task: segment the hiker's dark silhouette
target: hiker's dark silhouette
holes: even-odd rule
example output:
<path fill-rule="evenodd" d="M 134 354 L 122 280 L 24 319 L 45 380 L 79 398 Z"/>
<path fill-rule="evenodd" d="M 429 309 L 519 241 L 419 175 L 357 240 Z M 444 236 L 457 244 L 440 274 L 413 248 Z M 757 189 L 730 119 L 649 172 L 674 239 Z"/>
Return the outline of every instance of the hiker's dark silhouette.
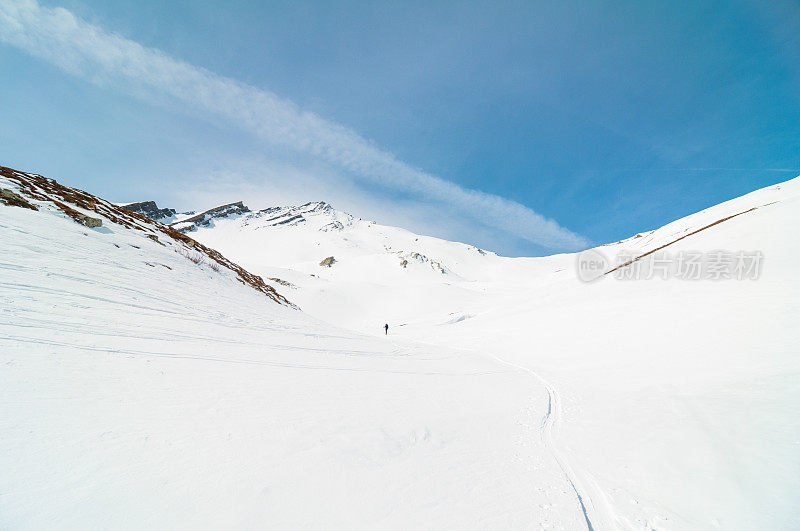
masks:
<path fill-rule="evenodd" d="M 385 331 L 385 335 L 388 335 L 388 332 L 389 326 L 390 325 L 386 324 L 384 326 Z"/>

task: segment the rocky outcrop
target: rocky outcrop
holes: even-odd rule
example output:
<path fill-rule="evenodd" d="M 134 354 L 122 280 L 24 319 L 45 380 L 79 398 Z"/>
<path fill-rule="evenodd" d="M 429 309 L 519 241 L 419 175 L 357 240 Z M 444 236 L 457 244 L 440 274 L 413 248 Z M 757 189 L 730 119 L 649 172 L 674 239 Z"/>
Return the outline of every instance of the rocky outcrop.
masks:
<path fill-rule="evenodd" d="M 323 201 L 317 201 L 303 204 L 298 206 L 278 207 L 271 207 L 257 211 L 252 216 L 254 223 L 257 219 L 259 224 L 263 226 L 281 226 L 290 227 L 305 224 L 312 220 L 327 220 L 325 224 L 318 229 L 323 232 L 334 231 L 340 231 L 353 224 L 354 218 L 348 214 L 337 211 L 329 204 Z"/>
<path fill-rule="evenodd" d="M 102 226 L 102 220 L 98 218 L 91 217 L 83 214 L 78 213 L 73 219 L 79 223 L 89 228 L 94 228 Z"/>
<path fill-rule="evenodd" d="M 200 226 L 208 225 L 214 218 L 222 218 L 234 215 L 249 213 L 252 211 L 244 205 L 242 201 L 232 203 L 213 208 L 185 219 L 169 224 L 175 229 L 183 233 L 194 231 Z"/>
<path fill-rule="evenodd" d="M 267 280 L 274 282 L 280 285 L 288 287 L 293 289 L 297 289 L 296 285 L 292 283 L 282 279 L 273 277 L 269 277 Z"/>
<path fill-rule="evenodd" d="M 168 220 L 176 215 L 176 210 L 168 208 L 158 208 L 157 204 L 153 201 L 146 201 L 142 202 L 139 202 L 121 205 L 124 209 L 141 214 L 150 219 L 160 221 Z"/>
<path fill-rule="evenodd" d="M 12 191 L 7 189 L 0 189 L 0 203 L 4 204 L 8 206 L 14 206 L 31 209 L 32 210 L 39 210 L 36 206 L 29 202 L 19 195 Z"/>
<path fill-rule="evenodd" d="M 448 274 L 449 272 L 441 262 L 432 259 L 418 252 L 403 252 L 401 251 L 397 253 L 401 259 L 400 266 L 407 269 L 410 259 L 421 264 L 426 264 L 434 270 L 442 274 Z"/>
<path fill-rule="evenodd" d="M 334 221 L 320 228 L 319 231 L 323 232 L 336 231 L 340 231 L 344 229 L 344 225 L 338 221 Z"/>
<path fill-rule="evenodd" d="M 336 261 L 334 257 L 330 256 L 321 261 L 319 265 L 325 267 L 331 267 Z"/>
<path fill-rule="evenodd" d="M 53 203 L 57 209 L 61 211 L 77 222 L 89 228 L 94 228 L 102 226 L 102 219 L 91 217 L 76 210 L 68 205 L 53 199 Z"/>

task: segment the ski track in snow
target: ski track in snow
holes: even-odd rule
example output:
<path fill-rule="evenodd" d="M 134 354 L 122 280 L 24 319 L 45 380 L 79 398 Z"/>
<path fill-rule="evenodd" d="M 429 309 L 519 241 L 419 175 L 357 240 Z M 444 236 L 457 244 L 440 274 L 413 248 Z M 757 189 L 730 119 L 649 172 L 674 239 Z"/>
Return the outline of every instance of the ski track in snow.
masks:
<path fill-rule="evenodd" d="M 536 372 L 527 367 L 510 362 L 490 353 L 489 357 L 504 365 L 515 368 L 528 374 L 544 386 L 548 394 L 547 410 L 541 421 L 540 428 L 541 439 L 545 447 L 550 452 L 557 463 L 575 494 L 588 530 L 593 531 L 601 529 L 619 529 L 619 520 L 605 494 L 596 482 L 592 481 L 590 488 L 585 487 L 580 475 L 573 466 L 564 452 L 558 448 L 554 436 L 562 419 L 561 402 L 560 396 L 553 385 Z"/>

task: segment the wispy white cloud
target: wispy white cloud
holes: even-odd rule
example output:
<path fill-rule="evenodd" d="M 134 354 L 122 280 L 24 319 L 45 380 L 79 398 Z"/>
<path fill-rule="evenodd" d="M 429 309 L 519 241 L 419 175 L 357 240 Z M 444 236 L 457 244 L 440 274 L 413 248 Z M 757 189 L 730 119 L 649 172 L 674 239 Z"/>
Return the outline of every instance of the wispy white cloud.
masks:
<path fill-rule="evenodd" d="M 174 98 L 202 113 L 210 120 L 224 120 L 270 144 L 313 155 L 337 166 L 358 178 L 421 196 L 428 200 L 444 203 L 485 224 L 546 247 L 562 250 L 575 250 L 585 247 L 588 241 L 517 202 L 460 186 L 403 163 L 390 153 L 379 148 L 350 129 L 303 110 L 293 103 L 268 91 L 247 85 L 175 59 L 158 50 L 146 47 L 84 21 L 65 9 L 42 7 L 34 0 L 0 0 L 0 40 L 45 60 L 68 72 L 97 84 L 118 88 L 145 98 Z"/>

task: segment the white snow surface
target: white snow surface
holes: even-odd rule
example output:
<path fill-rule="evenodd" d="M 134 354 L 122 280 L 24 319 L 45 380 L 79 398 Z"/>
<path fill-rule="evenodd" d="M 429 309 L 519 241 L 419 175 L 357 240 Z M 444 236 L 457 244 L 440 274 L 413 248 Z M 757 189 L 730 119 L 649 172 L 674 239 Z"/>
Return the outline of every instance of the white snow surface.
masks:
<path fill-rule="evenodd" d="M 303 311 L 289 309 L 219 272 L 110 222 L 91 230 L 56 212 L 0 207 L 0 528 L 200 528 L 699 529 L 795 529 L 800 527 L 800 285 L 794 272 L 800 260 L 800 178 L 735 199 L 634 238 L 598 248 L 610 258 L 621 248 L 639 255 L 665 245 L 665 251 L 761 251 L 765 264 L 758 280 L 618 280 L 610 276 L 589 284 L 577 280 L 574 254 L 537 258 L 505 258 L 475 248 L 361 220 L 319 202 L 213 219 L 190 235 L 255 273 L 287 282 L 273 285 Z M 328 255 L 337 260 L 330 268 L 318 265 Z"/>

